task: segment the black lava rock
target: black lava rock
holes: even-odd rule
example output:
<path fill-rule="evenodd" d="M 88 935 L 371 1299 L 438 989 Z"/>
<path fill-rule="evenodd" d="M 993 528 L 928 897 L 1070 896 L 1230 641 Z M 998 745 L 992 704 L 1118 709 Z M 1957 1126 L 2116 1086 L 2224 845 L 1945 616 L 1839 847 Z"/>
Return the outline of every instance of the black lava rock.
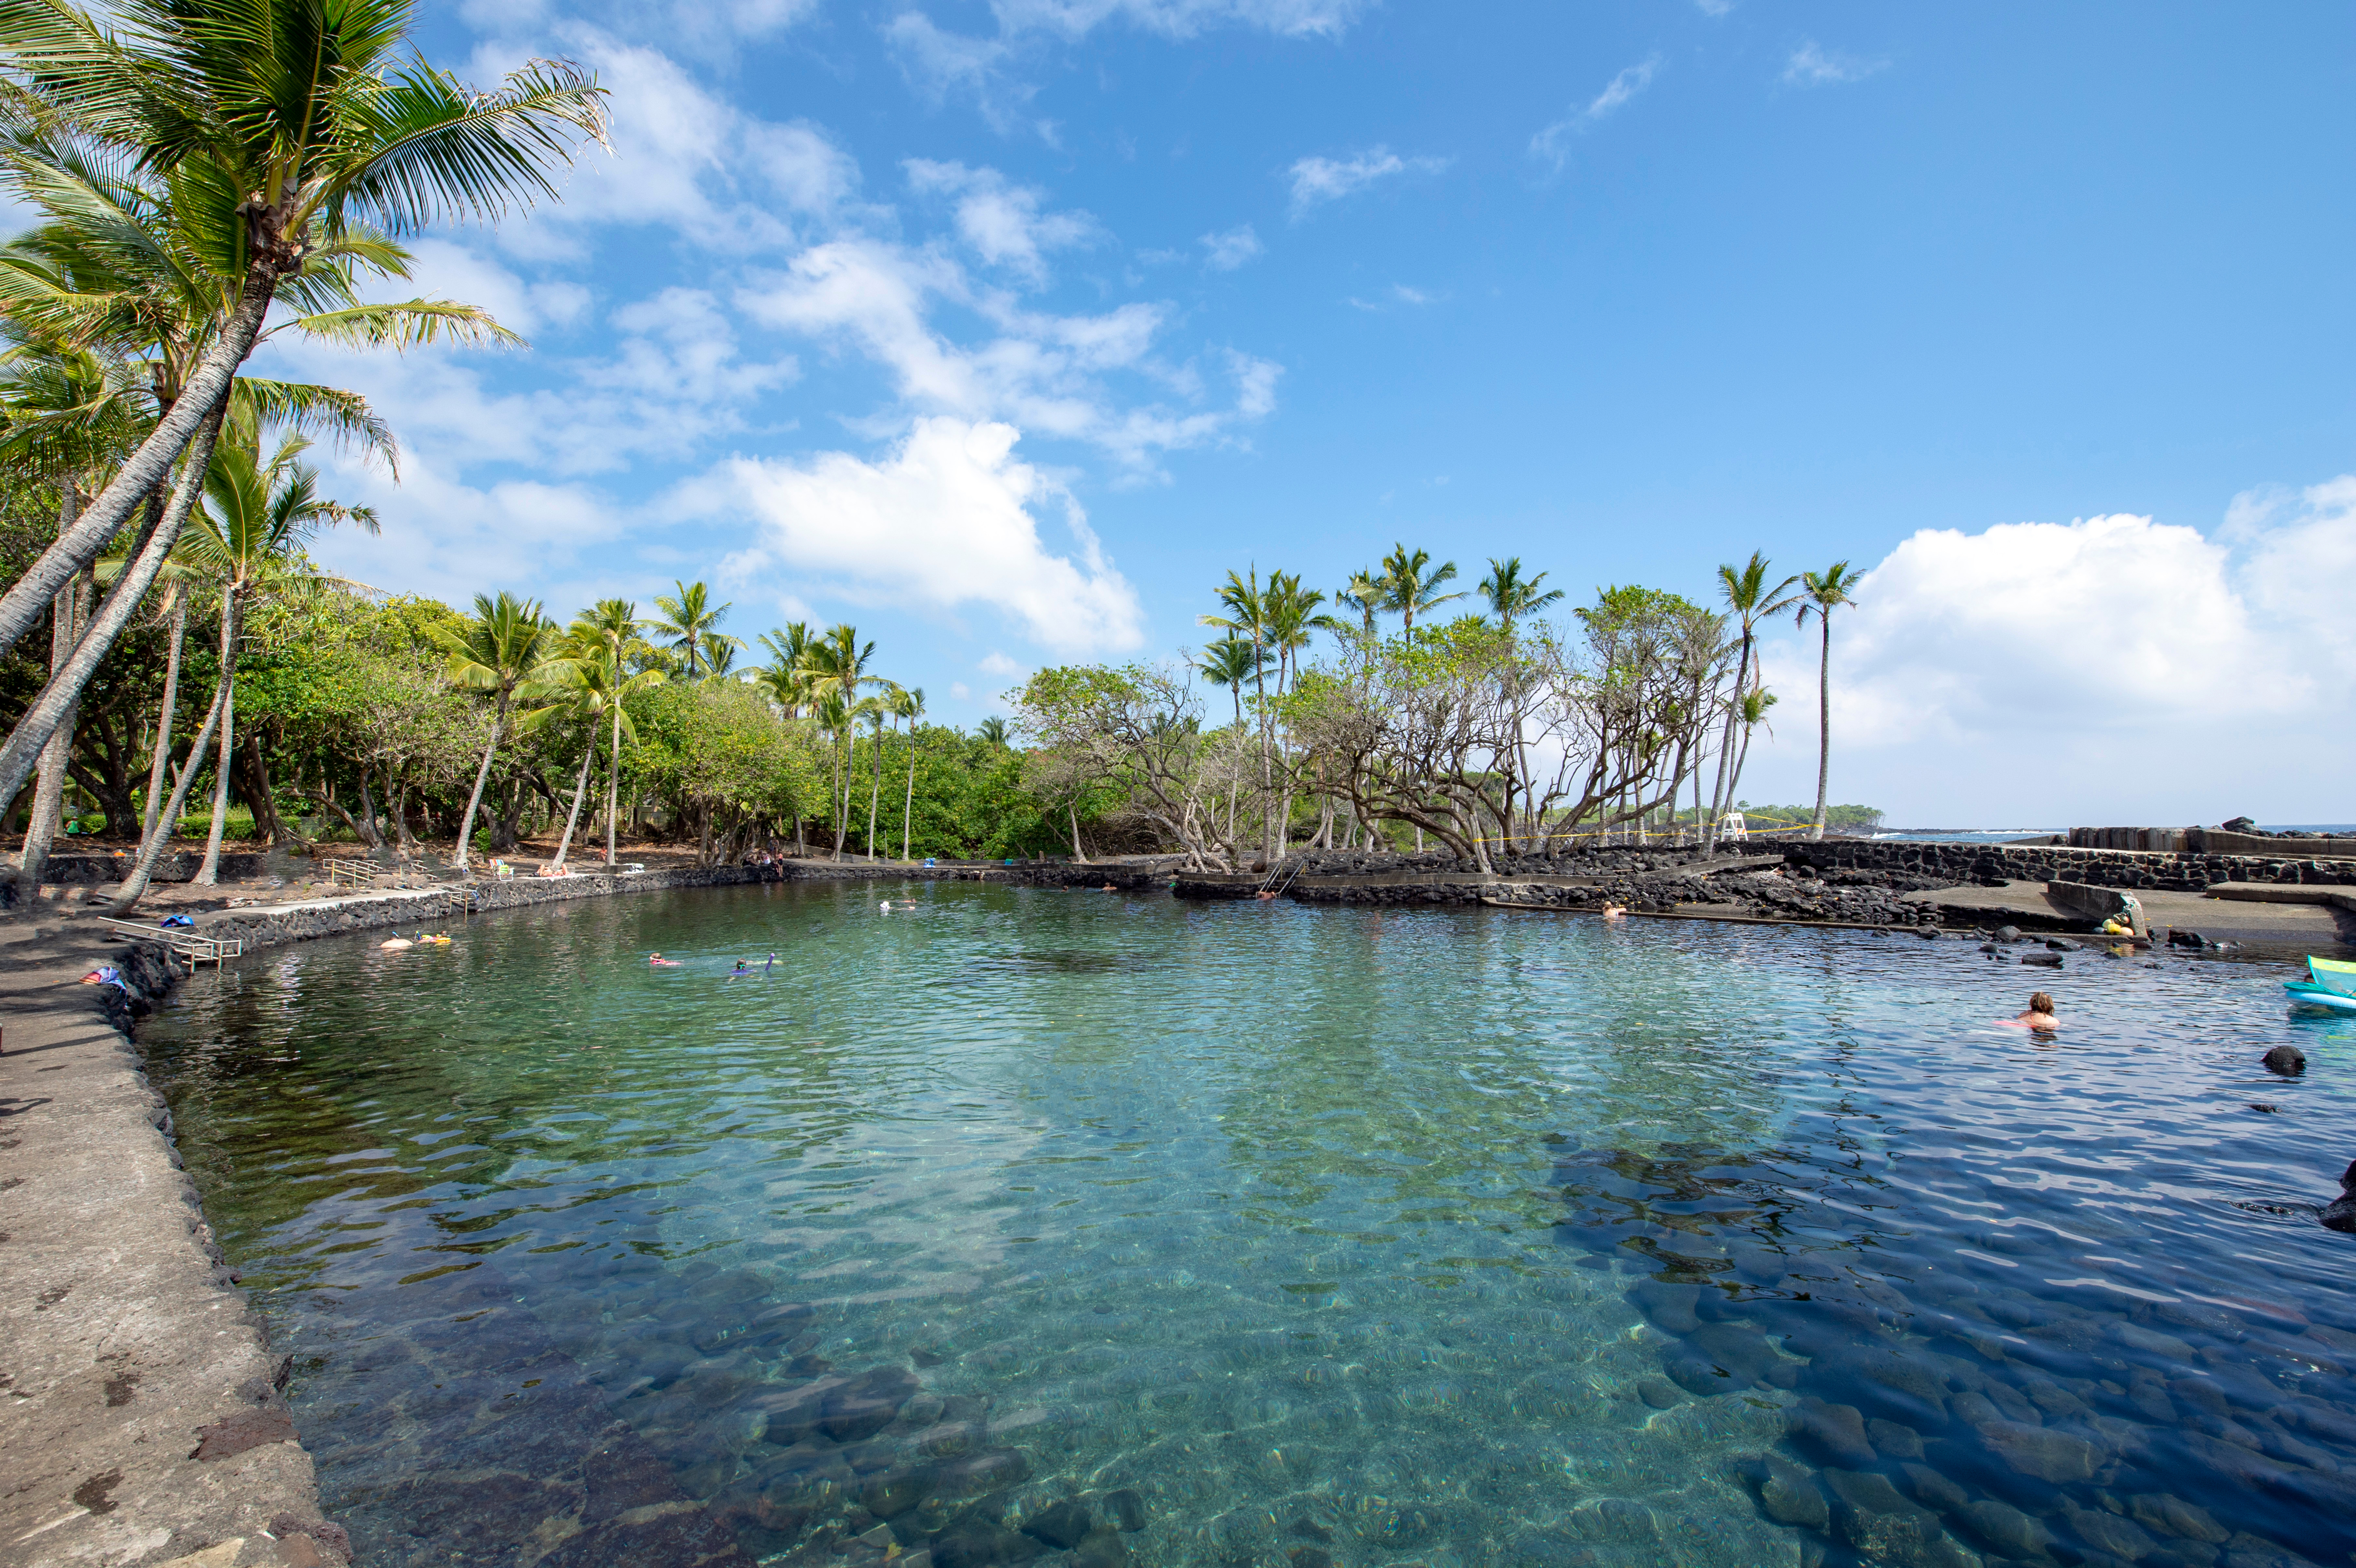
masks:
<path fill-rule="evenodd" d="M 2296 1076 L 2303 1073 L 2306 1068 L 2306 1059 L 2301 1051 L 2295 1046 L 2285 1044 L 2270 1049 L 2263 1058 L 2263 1063 L 2267 1070 L 2282 1076 Z"/>
<path fill-rule="evenodd" d="M 1124 1488 L 1106 1494 L 1101 1500 L 1107 1518 L 1122 1532 L 1135 1532 L 1145 1528 L 1147 1518 L 1143 1499 L 1136 1489 Z"/>
<path fill-rule="evenodd" d="M 2356 1233 L 2356 1161 L 2352 1161 L 2340 1179 L 2342 1195 L 2321 1211 L 2321 1221 L 2325 1227 L 2344 1232 Z"/>
<path fill-rule="evenodd" d="M 1094 1522 L 1089 1509 L 1085 1504 L 1066 1499 L 1049 1507 L 1024 1522 L 1022 1528 L 1023 1532 L 1059 1550 L 1071 1550 L 1088 1535 Z"/>

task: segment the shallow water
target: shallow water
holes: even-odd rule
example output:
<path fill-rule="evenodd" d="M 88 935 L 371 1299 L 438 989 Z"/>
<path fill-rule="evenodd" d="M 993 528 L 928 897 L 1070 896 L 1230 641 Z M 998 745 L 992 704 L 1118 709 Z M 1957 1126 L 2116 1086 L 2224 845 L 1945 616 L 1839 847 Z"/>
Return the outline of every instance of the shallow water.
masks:
<path fill-rule="evenodd" d="M 2349 1154 L 2356 1021 L 2291 1018 L 2270 967 L 2077 954 L 2033 981 L 2062 998 L 2058 1040 L 1998 1025 L 2033 984 L 1954 940 L 1467 910 L 1397 913 L 944 885 L 755 888 L 590 901 L 478 919 L 451 947 L 384 954 L 370 937 L 305 944 L 189 983 L 141 1035 L 216 1231 L 295 1364 L 290 1395 L 327 1502 L 370 1564 L 900 1561 L 957 1568 L 1076 1548 L 1079 1563 L 2345 1563 L 2356 1510 L 2356 1241 L 2317 1223 Z M 2303 1079 L 2272 1078 L 2257 1058 L 2287 1040 L 2310 1058 Z"/>

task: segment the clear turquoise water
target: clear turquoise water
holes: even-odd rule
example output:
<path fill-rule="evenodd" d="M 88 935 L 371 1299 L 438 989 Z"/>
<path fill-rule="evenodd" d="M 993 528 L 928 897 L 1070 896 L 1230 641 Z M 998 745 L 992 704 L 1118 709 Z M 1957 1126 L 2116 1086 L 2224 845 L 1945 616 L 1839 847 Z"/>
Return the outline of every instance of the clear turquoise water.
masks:
<path fill-rule="evenodd" d="M 2293 1019 L 2270 968 L 2072 955 L 2061 974 L 1997 965 L 1957 941 L 1470 910 L 1380 912 L 944 885 L 724 890 L 588 901 L 478 919 L 448 948 L 381 953 L 374 936 L 293 946 L 190 983 L 141 1035 L 217 1232 L 295 1364 L 291 1398 L 328 1503 L 372 1564 L 796 1561 L 1015 1561 L 1069 1543 L 1018 1533 L 1066 1498 L 1098 1522 L 1079 1560 L 1171 1563 L 1780 1563 L 2045 1561 L 2229 1563 L 2346 1561 L 2356 1457 L 2356 1241 L 2316 1222 L 2355 1146 L 2356 1021 Z M 2035 978 L 2062 999 L 2058 1040 L 2000 1026 Z M 1761 1499 L 1767 1455 L 1825 1504 Z M 2271 1078 L 2256 1059 L 2286 1040 L 2310 1057 L 2303 1079 Z M 774 971 L 727 981 L 730 962 L 776 952 Z"/>

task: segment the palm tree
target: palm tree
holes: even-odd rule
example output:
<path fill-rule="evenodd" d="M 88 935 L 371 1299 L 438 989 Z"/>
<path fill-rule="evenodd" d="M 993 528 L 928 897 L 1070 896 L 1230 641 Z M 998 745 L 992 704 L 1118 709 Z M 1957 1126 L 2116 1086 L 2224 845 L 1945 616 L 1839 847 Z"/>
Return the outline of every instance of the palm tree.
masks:
<path fill-rule="evenodd" d="M 252 349 L 280 287 L 305 272 L 319 244 L 366 224 L 396 235 L 456 217 L 492 219 L 553 190 L 547 169 L 570 158 L 573 135 L 604 138 L 603 91 L 572 65 L 531 61 L 491 91 L 476 91 L 403 51 L 412 0 L 113 0 L 101 19 L 65 0 L 7 0 L 0 5 L 0 49 L 19 119 L 70 127 L 74 141 L 113 148 L 166 187 L 191 226 L 219 240 L 218 307 L 181 392 L 68 532 L 0 596 L 0 654 L 14 646 L 64 585 L 91 564 L 225 405 L 235 370 Z M 136 601 L 147 580 L 131 574 L 117 590 Z"/>
<path fill-rule="evenodd" d="M 1823 573 L 1804 572 L 1796 624 L 1804 627 L 1811 612 L 1818 618 L 1822 631 L 1820 656 L 1820 739 L 1819 778 L 1815 806 L 1809 833 L 1810 840 L 1822 840 L 1826 826 L 1829 754 L 1829 617 L 1835 607 L 1854 603 L 1849 594 L 1863 574 L 1850 570 L 1845 559 Z"/>
<path fill-rule="evenodd" d="M 1322 591 L 1303 591 L 1300 575 L 1272 571 L 1266 598 L 1269 645 L 1275 654 L 1278 666 L 1278 696 L 1281 699 L 1293 669 L 1293 656 L 1310 644 L 1312 632 L 1330 624 L 1330 618 L 1319 615 L 1316 609 L 1326 599 Z"/>
<path fill-rule="evenodd" d="M 1226 630 L 1231 636 L 1247 633 L 1250 638 L 1263 773 L 1263 855 L 1274 855 L 1272 817 L 1273 770 L 1271 732 L 1272 714 L 1266 701 L 1266 667 L 1270 656 L 1267 646 L 1270 627 L 1269 606 L 1254 566 L 1247 578 L 1230 571 L 1217 596 L 1227 613 L 1224 615 L 1204 614 L 1200 623 Z"/>
<path fill-rule="evenodd" d="M 1411 552 L 1400 542 L 1382 562 L 1383 608 L 1403 613 L 1405 631 L 1411 634 L 1416 614 L 1465 596 L 1462 592 L 1440 595 L 1434 591 L 1458 575 L 1454 562 L 1445 562 L 1426 571 L 1430 562 L 1428 551 L 1419 549 Z"/>
<path fill-rule="evenodd" d="M 1381 575 L 1366 569 L 1352 573 L 1345 585 L 1334 594 L 1335 603 L 1361 614 L 1365 632 L 1371 637 L 1376 631 L 1377 615 L 1387 603 L 1386 581 Z"/>
<path fill-rule="evenodd" d="M 505 735 L 511 703 L 520 695 L 530 698 L 540 694 L 539 681 L 556 635 L 554 624 L 543 617 L 540 603 L 502 592 L 495 598 L 478 592 L 475 600 L 475 614 L 459 632 L 439 631 L 436 638 L 446 654 L 445 675 L 455 686 L 492 694 L 495 705 L 494 721 L 460 828 L 453 864 L 462 872 L 467 869 L 473 825 L 498 747 Z"/>
<path fill-rule="evenodd" d="M 47 221 L 0 251 L 0 308 L 15 331 L 92 348 L 123 363 L 133 374 L 118 396 L 133 407 L 137 428 L 127 448 L 136 466 L 156 431 L 189 407 L 224 315 L 238 311 L 248 223 L 187 167 L 162 174 L 139 168 L 132 150 L 99 140 L 23 130 L 0 136 L 0 176 Z M 301 265 L 273 286 L 289 317 L 252 341 L 289 330 L 348 346 L 404 347 L 446 336 L 477 343 L 518 342 L 478 309 L 444 301 L 361 302 L 357 272 L 405 277 L 407 254 L 380 232 L 314 214 L 300 235 Z M 143 497 L 148 513 L 129 560 L 69 664 L 51 677 L 0 751 L 0 794 L 14 789 L 44 738 L 58 726 L 169 558 L 198 495 L 228 404 L 217 396 L 190 437 L 177 485 L 167 484 L 174 451 Z M 284 426 L 354 439 L 391 458 L 391 436 L 354 393 L 237 376 L 227 383 L 232 422 L 250 409 Z M 27 587 L 109 543 L 90 534 L 89 511 L 0 601 L 0 623 Z M 123 480 L 121 472 L 98 497 L 103 502 Z M 172 497 L 158 515 L 156 497 L 168 488 Z"/>
<path fill-rule="evenodd" d="M 876 646 L 872 640 L 861 645 L 854 626 L 840 623 L 809 646 L 804 661 L 809 676 L 809 691 L 821 711 L 822 725 L 833 738 L 835 757 L 835 859 L 841 859 L 841 844 L 849 825 L 849 759 L 844 753 L 860 714 L 855 709 L 861 689 L 883 684 L 865 671 Z"/>
<path fill-rule="evenodd" d="M 808 672 L 804 665 L 813 640 L 807 622 L 792 622 L 782 630 L 763 634 L 758 640 L 771 654 L 770 666 L 755 679 L 790 719 L 798 718 L 808 699 Z"/>
<path fill-rule="evenodd" d="M 311 443 L 301 436 L 288 437 L 266 464 L 260 455 L 258 431 L 236 430 L 215 454 L 204 479 L 208 506 L 197 515 L 189 539 L 191 565 L 209 581 L 220 599 L 220 649 L 219 748 L 215 762 L 215 786 L 205 859 L 194 881 L 214 886 L 224 834 L 235 727 L 236 656 L 248 607 L 291 580 L 312 576 L 303 560 L 304 548 L 320 527 L 348 521 L 374 533 L 379 524 L 371 508 L 343 507 L 318 495 L 318 472 L 299 459 Z M 159 823 L 157 832 L 167 834 L 173 824 Z M 266 803 L 255 801 L 257 823 Z"/>
<path fill-rule="evenodd" d="M 1793 606 L 1796 598 L 1788 592 L 1799 578 L 1788 577 L 1771 588 L 1765 583 L 1770 566 L 1762 552 L 1755 551 L 1742 569 L 1724 564 L 1718 569 L 1722 595 L 1740 624 L 1740 651 L 1734 688 L 1735 699 L 1729 703 L 1719 758 L 1718 783 L 1713 791 L 1710 822 L 1704 827 L 1704 852 L 1715 853 L 1718 821 L 1733 797 L 1730 772 L 1734 766 L 1736 730 L 1750 683 L 1751 653 L 1757 623 Z"/>
<path fill-rule="evenodd" d="M 925 693 L 921 688 L 894 688 L 893 698 L 894 716 L 907 723 L 910 741 L 907 782 L 904 803 L 904 826 L 903 861 L 910 859 L 914 780 L 916 769 L 916 749 L 914 739 L 915 730 L 926 709 Z"/>
<path fill-rule="evenodd" d="M 1541 586 L 1549 574 L 1543 571 L 1525 580 L 1519 556 L 1489 560 L 1490 571 L 1477 586 L 1494 613 L 1509 631 L 1519 616 L 1534 614 L 1565 598 L 1561 590 L 1542 591 Z"/>
<path fill-rule="evenodd" d="M 1756 686 L 1743 694 L 1736 709 L 1742 726 L 1741 741 L 1728 790 L 1729 810 L 1732 809 L 1740 774 L 1747 762 L 1748 749 L 1753 731 L 1762 723 L 1767 711 L 1779 701 L 1777 696 L 1762 686 Z"/>
<path fill-rule="evenodd" d="M 862 699 L 859 706 L 869 723 L 873 770 L 870 808 L 866 825 L 867 858 L 872 863 L 875 858 L 875 836 L 880 801 L 880 786 L 883 755 L 883 739 L 885 723 L 895 712 L 894 696 L 899 688 L 893 683 L 884 680 L 883 691 L 876 696 Z"/>
<path fill-rule="evenodd" d="M 684 655 L 687 678 L 691 680 L 705 673 L 723 673 L 734 651 L 744 646 L 743 640 L 714 630 L 734 605 L 730 603 L 711 606 L 707 585 L 699 581 L 692 584 L 675 582 L 677 596 L 658 596 L 656 603 L 662 613 L 648 623 L 651 629 L 670 636 L 669 647 Z"/>
<path fill-rule="evenodd" d="M 998 716 L 990 716 L 980 720 L 976 727 L 976 737 L 987 744 L 1001 748 L 1009 746 L 1008 731 L 1004 718 Z"/>
<path fill-rule="evenodd" d="M 1266 663 L 1266 654 L 1256 652 L 1252 644 L 1230 633 L 1226 637 L 1206 645 L 1195 667 L 1214 685 L 1228 685 L 1234 701 L 1236 726 L 1240 729 L 1243 723 L 1240 703 L 1241 684 L 1257 677 Z"/>
<path fill-rule="evenodd" d="M 637 635 L 641 624 L 633 603 L 608 597 L 577 616 L 568 635 L 576 648 L 593 645 L 596 650 L 597 677 L 607 688 L 605 696 L 612 719 L 605 867 L 609 872 L 616 866 L 619 752 L 626 730 L 633 740 L 636 733 L 623 705 L 627 697 L 664 680 L 664 673 L 656 667 L 627 671 L 632 656 L 647 646 Z"/>

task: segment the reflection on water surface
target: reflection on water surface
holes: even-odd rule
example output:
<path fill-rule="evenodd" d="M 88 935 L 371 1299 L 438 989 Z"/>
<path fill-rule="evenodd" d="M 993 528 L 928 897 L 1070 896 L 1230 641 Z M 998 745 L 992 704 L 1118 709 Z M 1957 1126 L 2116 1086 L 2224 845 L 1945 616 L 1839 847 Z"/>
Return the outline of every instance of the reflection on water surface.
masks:
<path fill-rule="evenodd" d="M 884 914 L 873 889 L 748 889 L 589 901 L 479 920 L 449 949 L 385 954 L 361 940 L 305 944 L 192 983 L 143 1033 L 215 1225 L 298 1367 L 292 1395 L 328 1503 L 371 1564 L 980 1563 L 2144 1564 L 2345 1563 L 2356 1516 L 2355 1241 L 2315 1223 L 2347 1156 L 2356 1022 L 2287 1019 L 2268 970 L 2071 955 L 2057 1042 L 1994 1025 L 2032 987 L 1959 942 L 1470 911 L 1396 913 L 1071 895 L 938 883 Z M 2287 1039 L 2309 1058 L 2303 1079 L 2270 1079 L 2256 1059 Z"/>

